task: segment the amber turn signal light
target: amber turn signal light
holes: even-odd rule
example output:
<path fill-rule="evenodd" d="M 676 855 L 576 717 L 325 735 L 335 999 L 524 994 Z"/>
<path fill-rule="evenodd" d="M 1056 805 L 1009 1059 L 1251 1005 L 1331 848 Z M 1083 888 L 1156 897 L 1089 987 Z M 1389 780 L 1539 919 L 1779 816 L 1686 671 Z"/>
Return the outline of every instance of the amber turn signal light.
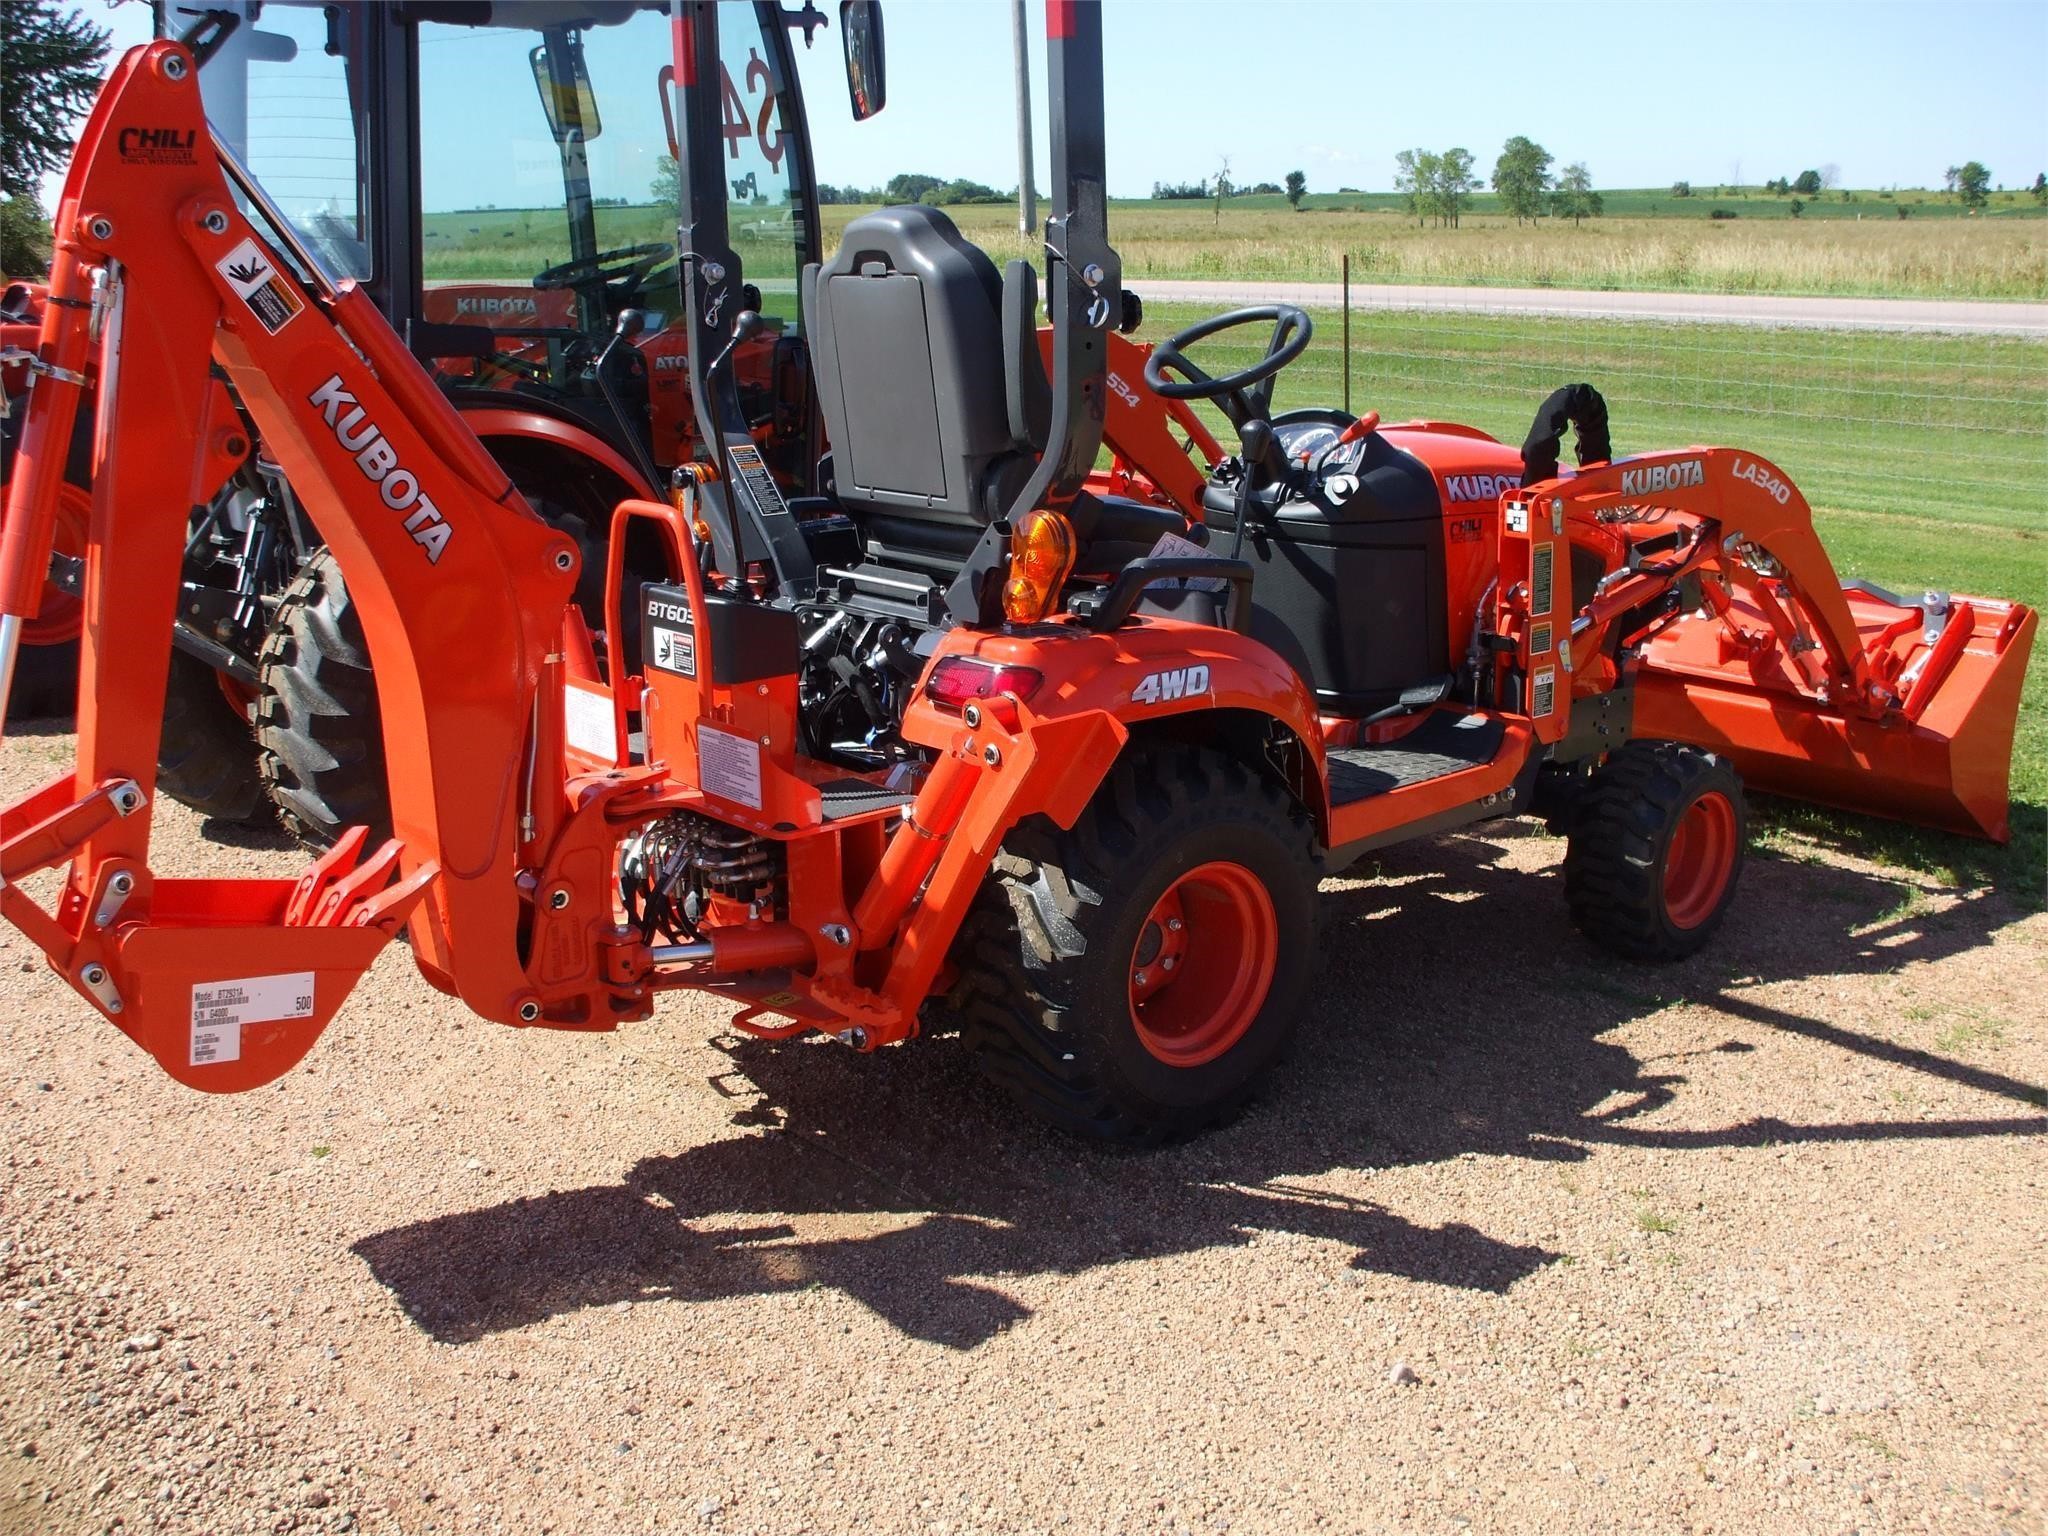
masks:
<path fill-rule="evenodd" d="M 1058 512 L 1038 509 L 1021 518 L 1012 534 L 1010 572 L 1003 589 L 1004 616 L 1011 623 L 1034 623 L 1047 617 L 1056 607 L 1062 586 L 1076 559 L 1076 542 L 1072 524 Z"/>

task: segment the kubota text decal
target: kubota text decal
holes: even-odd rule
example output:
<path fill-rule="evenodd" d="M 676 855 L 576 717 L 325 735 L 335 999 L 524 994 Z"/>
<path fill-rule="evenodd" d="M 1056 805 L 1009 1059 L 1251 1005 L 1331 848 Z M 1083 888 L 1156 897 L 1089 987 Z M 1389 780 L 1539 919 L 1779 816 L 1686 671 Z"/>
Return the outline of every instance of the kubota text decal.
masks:
<path fill-rule="evenodd" d="M 421 490 L 416 474 L 398 464 L 396 451 L 336 374 L 308 397 L 343 448 L 353 455 L 359 471 L 376 486 L 385 505 L 394 512 L 406 514 L 404 526 L 432 563 L 437 563 L 452 534 L 435 503 Z"/>

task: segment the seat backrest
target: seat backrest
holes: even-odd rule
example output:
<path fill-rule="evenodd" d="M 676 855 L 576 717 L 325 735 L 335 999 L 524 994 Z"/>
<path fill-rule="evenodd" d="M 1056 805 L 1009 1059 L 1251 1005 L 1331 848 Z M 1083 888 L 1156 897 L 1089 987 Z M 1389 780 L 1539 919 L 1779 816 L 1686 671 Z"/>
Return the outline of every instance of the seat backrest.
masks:
<path fill-rule="evenodd" d="M 1005 304 L 1005 283 L 986 254 L 964 239 L 948 217 L 931 206 L 883 207 L 850 222 L 831 261 L 805 269 L 803 297 L 819 397 L 831 443 L 836 498 L 856 516 L 865 510 L 918 522 L 977 527 L 1002 516 L 1035 467 L 1038 443 L 1021 440 L 1016 429 L 1044 419 L 1039 399 L 1012 410 L 1012 393 L 1039 394 L 1045 388 L 1037 348 L 1006 344 L 1005 319 L 1034 318 L 1035 283 Z M 1034 277 L 1027 264 L 1014 263 L 1009 285 Z M 1032 374 L 1020 372 L 1020 350 L 1028 350 Z"/>

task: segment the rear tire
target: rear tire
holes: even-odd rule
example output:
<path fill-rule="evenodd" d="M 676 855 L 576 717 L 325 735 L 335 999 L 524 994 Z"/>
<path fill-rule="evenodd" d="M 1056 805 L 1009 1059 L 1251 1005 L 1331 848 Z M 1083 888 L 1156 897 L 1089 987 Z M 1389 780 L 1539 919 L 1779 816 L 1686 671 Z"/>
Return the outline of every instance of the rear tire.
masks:
<path fill-rule="evenodd" d="M 157 785 L 162 792 L 213 820 L 260 826 L 274 821 L 257 766 L 257 752 L 251 724 L 224 693 L 220 676 L 206 663 L 174 649 L 171 655 L 159 749 Z"/>
<path fill-rule="evenodd" d="M 17 662 L 6 711 L 7 722 L 70 718 L 76 711 L 80 649 L 77 639 L 50 644 L 37 644 L 25 638 L 17 651 Z"/>
<path fill-rule="evenodd" d="M 1233 1118 L 1289 1043 L 1314 960 L 1317 902 L 1310 819 L 1283 791 L 1234 760 L 1200 748 L 1126 753 L 1070 832 L 1034 816 L 1008 837 L 955 948 L 964 971 L 952 1003 L 965 1041 L 984 1073 L 1035 1114 L 1068 1132 L 1112 1142 L 1147 1146 L 1187 1136 Z"/>
<path fill-rule="evenodd" d="M 1727 759 L 1686 745 L 1634 741 L 1608 757 L 1579 794 L 1568 815 L 1568 844 L 1564 870 L 1566 899 L 1574 922 L 1594 943 L 1633 961 L 1663 962 L 1685 958 L 1699 951 L 1720 927 L 1739 881 L 1746 837 L 1746 810 L 1739 777 Z"/>
<path fill-rule="evenodd" d="M 367 826 L 373 846 L 391 835 L 391 807 L 381 717 L 365 634 L 333 554 L 324 548 L 311 555 L 284 596 L 264 642 L 257 716 L 261 776 L 286 828 L 309 847 L 326 848 L 351 826 Z M 605 626 L 606 537 L 612 505 L 632 492 L 574 453 L 537 451 L 519 440 L 487 438 L 485 444 L 542 520 L 575 540 L 582 560 L 575 597 L 594 631 Z M 637 625 L 628 620 L 628 671 L 636 661 Z M 627 614 L 637 609 L 628 591 Z"/>
<path fill-rule="evenodd" d="M 325 849 L 352 825 L 368 826 L 373 847 L 390 836 L 390 803 L 377 689 L 362 628 L 342 582 L 338 562 L 324 547 L 309 557 L 282 598 L 262 647 L 256 721 L 262 781 L 285 827 L 304 844 Z"/>
<path fill-rule="evenodd" d="M 54 586 L 45 585 L 39 617 L 23 624 L 13 680 L 6 707 L 6 721 L 69 718 L 76 712 L 83 617 L 83 601 Z M 67 467 L 66 481 L 60 489 L 52 544 L 53 552 L 76 556 L 83 554 L 92 507 L 88 478 L 90 427 L 86 422 L 83 439 L 76 440 Z M 11 475 L 15 426 L 11 421 L 0 433 L 0 497 Z"/>

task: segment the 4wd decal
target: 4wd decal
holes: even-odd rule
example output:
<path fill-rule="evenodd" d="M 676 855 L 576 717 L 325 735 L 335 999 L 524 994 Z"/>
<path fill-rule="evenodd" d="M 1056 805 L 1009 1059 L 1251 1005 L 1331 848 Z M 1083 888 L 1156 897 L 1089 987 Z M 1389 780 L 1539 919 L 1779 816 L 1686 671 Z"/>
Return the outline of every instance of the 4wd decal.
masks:
<path fill-rule="evenodd" d="M 1705 480 L 1703 462 L 1697 458 L 1666 464 L 1658 464 L 1636 469 L 1624 469 L 1622 476 L 1622 495 L 1632 497 L 1702 486 Z"/>
<path fill-rule="evenodd" d="M 267 332 L 274 336 L 302 310 L 304 301 L 277 273 L 271 260 L 252 237 L 241 242 L 215 265 L 217 269 Z"/>
<path fill-rule="evenodd" d="M 1133 690 L 1130 697 L 1133 703 L 1151 705 L 1204 694 L 1210 692 L 1210 668 L 1205 664 L 1148 674 Z"/>
<path fill-rule="evenodd" d="M 353 456 L 360 472 L 377 488 L 384 503 L 392 512 L 405 513 L 404 528 L 425 552 L 430 563 L 437 563 L 453 533 L 435 504 L 421 489 L 415 473 L 398 465 L 396 452 L 353 395 L 346 390 L 338 373 L 308 396 L 339 444 Z"/>

